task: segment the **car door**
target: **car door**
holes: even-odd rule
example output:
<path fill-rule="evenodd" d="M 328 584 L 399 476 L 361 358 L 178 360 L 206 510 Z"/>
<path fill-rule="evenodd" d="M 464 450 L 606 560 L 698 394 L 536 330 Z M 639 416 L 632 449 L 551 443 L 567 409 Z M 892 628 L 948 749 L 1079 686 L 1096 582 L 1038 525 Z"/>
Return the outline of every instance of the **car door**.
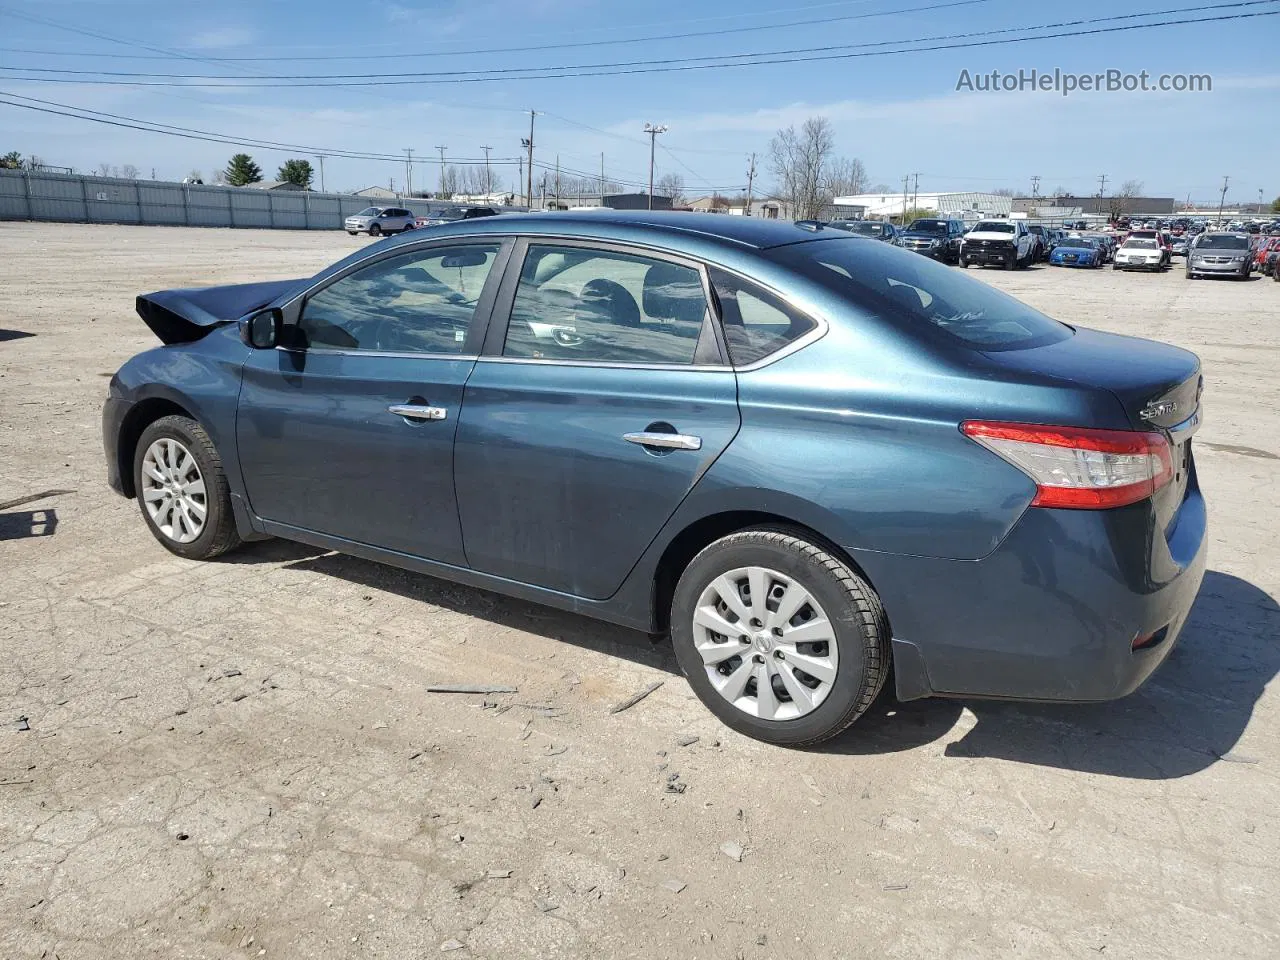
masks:
<path fill-rule="evenodd" d="M 249 501 L 256 515 L 272 523 L 453 564 L 464 564 L 453 477 L 453 443 L 466 381 L 473 368 L 510 245 L 496 238 L 428 242 L 360 262 L 288 306 L 281 348 L 254 352 L 245 365 L 237 419 L 239 458 Z"/>
<path fill-rule="evenodd" d="M 704 268 L 692 261 L 614 245 L 558 240 L 529 240 L 516 246 L 484 352 L 467 384 L 455 450 L 455 473 L 466 558 L 473 569 L 594 600 L 611 596 L 679 504 L 737 433 L 739 425 L 735 375 L 726 360 L 721 332 L 710 311 Z"/>

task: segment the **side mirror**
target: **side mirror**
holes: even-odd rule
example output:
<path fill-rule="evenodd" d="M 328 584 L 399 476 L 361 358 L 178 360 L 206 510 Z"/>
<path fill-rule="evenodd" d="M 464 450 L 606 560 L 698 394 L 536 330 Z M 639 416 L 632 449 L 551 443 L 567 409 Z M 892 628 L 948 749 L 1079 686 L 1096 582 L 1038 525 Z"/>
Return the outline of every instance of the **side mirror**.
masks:
<path fill-rule="evenodd" d="M 245 345 L 255 349 L 272 349 L 279 343 L 283 326 L 283 312 L 278 308 L 266 308 L 239 320 L 239 330 L 240 338 Z"/>

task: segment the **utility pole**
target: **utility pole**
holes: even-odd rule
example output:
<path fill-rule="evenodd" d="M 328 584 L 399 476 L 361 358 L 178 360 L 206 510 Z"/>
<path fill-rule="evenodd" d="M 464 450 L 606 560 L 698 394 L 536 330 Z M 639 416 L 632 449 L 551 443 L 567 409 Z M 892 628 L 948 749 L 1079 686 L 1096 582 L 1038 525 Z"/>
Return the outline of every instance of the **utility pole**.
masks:
<path fill-rule="evenodd" d="M 492 146 L 481 146 L 481 150 L 485 152 L 485 176 L 484 181 L 486 200 L 488 195 L 492 193 L 492 185 L 489 158 Z"/>
<path fill-rule="evenodd" d="M 651 123 L 646 123 L 643 132 L 650 136 L 651 143 L 649 171 L 648 209 L 653 210 L 654 170 L 655 149 L 657 135 L 667 132 L 668 128 L 666 125 L 655 125 Z"/>
<path fill-rule="evenodd" d="M 1256 211 L 1257 215 L 1262 213 L 1263 200 L 1264 192 L 1263 188 L 1259 188 L 1258 193 L 1258 203 Z"/>
<path fill-rule="evenodd" d="M 443 195 L 445 191 L 445 156 L 446 146 L 438 145 L 434 148 L 440 152 L 440 179 L 439 194 Z"/>
<path fill-rule="evenodd" d="M 518 159 L 518 176 L 516 186 L 515 195 L 519 197 L 519 190 L 525 186 L 524 167 L 524 158 L 522 153 Z M 531 208 L 531 204 L 527 196 L 525 205 Z"/>
<path fill-rule="evenodd" d="M 913 212 L 918 210 L 918 193 L 919 173 L 914 173 L 914 185 L 912 203 Z"/>
<path fill-rule="evenodd" d="M 901 216 L 901 225 L 906 226 L 906 218 L 908 197 L 910 177 L 908 174 L 903 177 L 903 208 Z"/>
<path fill-rule="evenodd" d="M 532 197 L 534 142 L 534 122 L 537 112 L 531 109 L 529 112 L 530 116 L 530 130 L 528 139 L 522 138 L 522 146 L 527 149 L 527 168 L 526 197 L 527 205 L 531 211 L 533 207 Z"/>
<path fill-rule="evenodd" d="M 753 190 L 753 186 L 756 173 L 756 154 L 753 152 L 750 157 L 750 161 L 748 169 L 748 181 L 746 195 L 746 204 L 744 212 L 745 216 L 751 216 L 751 209 Z"/>
<path fill-rule="evenodd" d="M 1105 196 L 1105 186 L 1108 178 L 1106 174 L 1104 174 L 1099 176 L 1099 186 L 1098 200 L 1095 213 L 1102 214 L 1102 202 Z"/>
<path fill-rule="evenodd" d="M 1224 176 L 1224 182 L 1221 190 L 1220 201 L 1218 212 L 1218 226 L 1221 227 L 1223 215 L 1223 210 L 1225 203 L 1225 198 L 1229 184 L 1229 177 Z"/>
<path fill-rule="evenodd" d="M 406 162 L 406 195 L 412 197 L 412 148 L 404 148 L 407 157 Z"/>
<path fill-rule="evenodd" d="M 555 163 L 555 168 L 554 191 L 557 209 L 558 208 L 561 195 L 562 180 L 561 179 L 559 157 L 557 153 Z"/>
<path fill-rule="evenodd" d="M 600 196 L 601 206 L 603 206 L 603 199 L 605 192 L 605 184 L 606 180 L 605 175 L 605 155 L 602 150 L 601 157 L 600 180 Z"/>
<path fill-rule="evenodd" d="M 1038 174 L 1031 177 L 1032 189 L 1032 198 L 1037 199 L 1039 195 L 1039 185 L 1041 178 Z"/>
<path fill-rule="evenodd" d="M 315 156 L 319 164 L 321 191 L 322 193 L 326 192 L 325 187 L 324 160 L 326 159 L 326 155 L 321 154 Z"/>

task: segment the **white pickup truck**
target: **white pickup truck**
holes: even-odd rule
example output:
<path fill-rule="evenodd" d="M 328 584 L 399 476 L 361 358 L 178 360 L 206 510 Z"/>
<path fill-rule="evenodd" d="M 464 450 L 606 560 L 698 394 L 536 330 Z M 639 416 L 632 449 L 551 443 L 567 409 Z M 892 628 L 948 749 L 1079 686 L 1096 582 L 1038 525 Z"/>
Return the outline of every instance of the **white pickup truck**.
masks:
<path fill-rule="evenodd" d="M 1010 270 L 1029 266 L 1033 256 L 1034 244 L 1032 236 L 1025 223 L 1018 220 L 982 220 L 964 236 L 961 248 L 960 265 L 966 268 L 973 264 L 985 265 L 992 264 L 1000 265 Z"/>

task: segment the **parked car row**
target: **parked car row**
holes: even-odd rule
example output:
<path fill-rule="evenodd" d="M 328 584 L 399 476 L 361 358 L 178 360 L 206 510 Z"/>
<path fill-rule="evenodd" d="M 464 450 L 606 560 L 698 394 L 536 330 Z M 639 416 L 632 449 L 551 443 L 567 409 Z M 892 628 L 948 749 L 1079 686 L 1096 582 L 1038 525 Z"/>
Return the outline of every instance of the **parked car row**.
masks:
<path fill-rule="evenodd" d="M 416 214 L 412 211 L 401 207 L 382 207 L 372 206 L 344 219 L 344 228 L 352 237 L 363 232 L 372 237 L 400 233 L 424 227 L 435 226 L 456 221 L 499 214 L 499 210 L 485 206 L 451 206 L 439 208 L 425 215 Z"/>

